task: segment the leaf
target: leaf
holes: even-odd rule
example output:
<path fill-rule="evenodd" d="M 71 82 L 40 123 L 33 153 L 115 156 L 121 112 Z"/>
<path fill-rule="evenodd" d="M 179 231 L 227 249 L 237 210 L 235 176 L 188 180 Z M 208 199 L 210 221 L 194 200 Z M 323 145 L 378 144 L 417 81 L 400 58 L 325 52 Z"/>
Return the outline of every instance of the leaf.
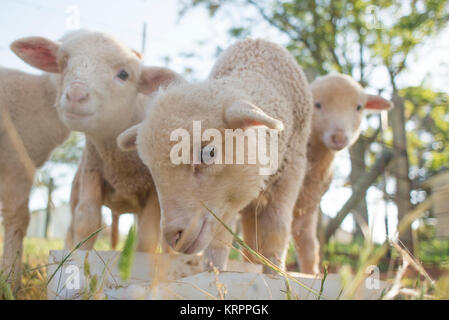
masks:
<path fill-rule="evenodd" d="M 130 229 L 127 236 L 124 246 L 119 259 L 118 265 L 120 276 L 123 280 L 128 280 L 131 274 L 134 260 L 136 243 L 136 228 L 134 224 Z"/>
<path fill-rule="evenodd" d="M 90 265 L 88 259 L 89 255 L 89 251 L 87 251 L 84 259 L 84 274 L 86 278 L 90 276 Z"/>

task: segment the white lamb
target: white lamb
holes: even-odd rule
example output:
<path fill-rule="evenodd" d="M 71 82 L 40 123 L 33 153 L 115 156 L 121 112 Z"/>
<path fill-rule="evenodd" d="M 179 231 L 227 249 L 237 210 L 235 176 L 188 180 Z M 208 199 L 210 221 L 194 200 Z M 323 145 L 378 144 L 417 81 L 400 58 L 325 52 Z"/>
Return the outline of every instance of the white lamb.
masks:
<path fill-rule="evenodd" d="M 230 246 L 231 236 L 212 215 L 209 209 L 226 223 L 232 225 L 238 213 L 243 210 L 242 216 L 244 240 L 280 267 L 284 268 L 291 227 L 293 209 L 305 174 L 306 164 L 306 146 L 310 130 L 313 104 L 310 89 L 302 70 L 288 51 L 273 43 L 262 40 L 245 40 L 233 45 L 222 54 L 206 81 L 193 84 L 188 83 L 171 86 L 157 95 L 144 122 L 127 130 L 119 138 L 119 145 L 124 149 L 134 149 L 136 144 L 140 157 L 150 169 L 157 189 L 161 206 L 163 231 L 166 240 L 175 250 L 190 254 L 204 250 L 206 264 L 225 269 Z M 242 154 L 231 154 L 225 146 L 226 129 L 233 129 L 237 140 L 254 133 L 257 139 L 245 144 L 244 155 L 268 134 L 270 139 L 278 133 L 278 166 L 272 175 L 261 175 L 260 169 L 265 168 L 263 162 L 259 157 L 252 165 L 249 160 L 242 164 L 235 164 L 236 159 Z M 170 155 L 179 154 L 170 135 L 182 131 L 188 136 L 202 135 L 194 130 L 194 121 L 200 121 L 203 129 L 216 129 L 203 132 L 203 143 L 193 142 L 182 154 L 187 163 L 173 164 Z M 269 150 L 275 150 L 275 144 L 270 141 Z M 224 163 L 227 157 L 233 164 Z"/>
<path fill-rule="evenodd" d="M 317 226 L 320 200 L 328 188 L 332 180 L 332 164 L 337 152 L 352 145 L 360 135 L 360 125 L 364 110 L 380 111 L 391 109 L 392 103 L 379 96 L 365 93 L 360 85 L 349 76 L 341 74 L 331 74 L 318 78 L 310 84 L 315 105 L 312 124 L 312 131 L 308 145 L 307 157 L 308 161 L 308 168 L 303 187 L 295 207 L 292 231 L 301 268 L 301 272 L 315 274 L 319 272 L 319 243 L 317 237 Z"/>
<path fill-rule="evenodd" d="M 10 69 L 0 68 L 0 208 L 0 212 L 3 218 L 3 223 L 5 231 L 2 262 L 0 270 L 13 283 L 14 288 L 20 283 L 23 243 L 30 217 L 28 205 L 35 169 L 41 167 L 49 157 L 54 148 L 61 144 L 69 136 L 69 129 L 60 121 L 54 106 L 56 99 L 56 87 L 59 81 L 59 75 L 44 74 L 40 75 L 33 75 Z M 12 50 L 16 50 L 15 44 L 11 46 Z M 44 71 L 52 71 L 45 68 Z"/>
<path fill-rule="evenodd" d="M 160 211 L 156 192 L 148 169 L 141 161 L 136 153 L 123 153 L 117 148 L 116 139 L 119 133 L 142 120 L 144 113 L 142 102 L 143 94 L 150 94 L 159 87 L 179 78 L 177 74 L 167 69 L 155 67 L 145 67 L 135 53 L 113 37 L 102 33 L 80 30 L 68 34 L 58 43 L 40 37 L 40 45 L 34 47 L 35 37 L 15 41 L 19 56 L 28 63 L 42 69 L 50 68 L 52 72 L 61 73 L 57 96 L 57 110 L 62 121 L 72 130 L 84 132 L 86 137 L 86 145 L 79 168 L 72 185 L 71 205 L 72 209 L 72 222 L 67 236 L 66 247 L 71 248 L 99 229 L 101 225 L 101 205 L 109 206 L 115 216 L 122 213 L 136 213 L 138 217 L 138 251 L 155 251 L 159 242 Z M 90 250 L 93 246 L 96 237 L 92 237 L 83 247 Z M 41 57 L 50 57 L 44 61 Z"/>

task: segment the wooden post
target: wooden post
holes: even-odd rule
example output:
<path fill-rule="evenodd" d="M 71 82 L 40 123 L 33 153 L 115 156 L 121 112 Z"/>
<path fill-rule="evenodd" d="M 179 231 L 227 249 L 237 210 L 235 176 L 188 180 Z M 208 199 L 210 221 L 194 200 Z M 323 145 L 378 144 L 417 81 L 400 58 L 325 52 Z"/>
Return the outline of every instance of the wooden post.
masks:
<path fill-rule="evenodd" d="M 54 182 L 53 178 L 50 177 L 49 179 L 49 183 L 47 187 L 48 189 L 47 203 L 46 212 L 45 227 L 44 232 L 44 236 L 47 240 L 48 236 L 48 232 L 49 226 L 51 219 L 51 212 L 53 204 L 52 199 L 52 194 L 54 190 Z"/>

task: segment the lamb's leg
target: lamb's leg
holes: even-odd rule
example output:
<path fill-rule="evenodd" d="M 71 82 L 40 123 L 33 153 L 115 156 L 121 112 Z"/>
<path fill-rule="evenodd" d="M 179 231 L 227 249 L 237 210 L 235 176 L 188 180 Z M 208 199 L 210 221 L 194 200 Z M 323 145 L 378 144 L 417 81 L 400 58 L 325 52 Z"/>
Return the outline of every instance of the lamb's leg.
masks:
<path fill-rule="evenodd" d="M 79 194 L 78 202 L 72 215 L 72 220 L 70 228 L 73 233 L 73 241 L 70 245 L 75 246 L 86 239 L 101 227 L 101 210 L 103 194 L 102 189 L 102 180 L 101 176 L 98 172 L 84 168 L 80 177 Z M 82 245 L 80 249 L 89 250 L 93 248 L 97 235 L 91 238 Z M 67 247 L 67 243 L 66 245 L 67 249 L 72 249 L 74 247 Z"/>
<path fill-rule="evenodd" d="M 161 242 L 160 213 L 160 207 L 156 191 L 151 192 L 143 211 L 142 211 L 137 218 L 138 223 L 137 246 L 137 251 L 153 253 L 157 251 L 158 247 Z"/>
<path fill-rule="evenodd" d="M 247 239 L 251 246 L 281 269 L 285 270 L 285 262 L 287 254 L 293 216 L 293 210 L 302 183 L 305 166 L 298 166 L 298 169 L 291 167 L 285 168 L 284 173 L 274 185 L 270 189 L 266 195 L 267 203 L 258 208 L 257 211 L 252 213 L 248 212 L 242 220 L 244 233 L 244 238 Z M 272 269 L 264 265 L 263 269 L 264 273 L 276 273 Z M 254 237 L 257 233 L 257 239 Z M 252 255 L 247 253 L 249 257 Z M 251 260 L 255 260 L 253 256 Z"/>
<path fill-rule="evenodd" d="M 300 265 L 300 269 L 302 273 L 319 274 L 319 242 L 317 236 L 318 210 L 316 210 L 311 213 L 307 213 L 301 216 L 297 215 L 294 218 L 292 226 L 292 234 L 294 239 L 296 250 Z"/>
<path fill-rule="evenodd" d="M 258 208 L 255 204 L 251 204 L 245 208 L 241 213 L 241 220 L 243 235 L 243 239 L 245 243 L 253 249 L 258 252 L 259 251 L 257 239 L 258 239 L 257 218 L 256 216 Z M 256 263 L 260 263 L 260 261 L 246 250 L 243 250 L 243 254 L 245 259 L 247 259 L 252 262 Z"/>
<path fill-rule="evenodd" d="M 17 209 L 11 209 L 6 206 L 2 207 L 3 224 L 5 229 L 4 246 L 4 255 L 1 269 L 4 275 L 12 284 L 13 288 L 18 288 L 21 280 L 22 262 L 23 244 L 23 240 L 25 236 L 30 219 L 30 215 L 28 205 L 28 198 L 25 199 Z"/>
<path fill-rule="evenodd" d="M 233 237 L 231 233 L 222 226 L 220 225 L 218 232 L 215 234 L 213 239 L 209 245 L 206 249 L 204 253 L 204 264 L 206 269 L 211 270 L 215 267 L 220 270 L 226 270 L 227 263 L 230 250 L 232 245 L 232 241 Z M 231 221 L 227 223 L 229 227 L 234 230 L 236 222 L 236 217 Z"/>

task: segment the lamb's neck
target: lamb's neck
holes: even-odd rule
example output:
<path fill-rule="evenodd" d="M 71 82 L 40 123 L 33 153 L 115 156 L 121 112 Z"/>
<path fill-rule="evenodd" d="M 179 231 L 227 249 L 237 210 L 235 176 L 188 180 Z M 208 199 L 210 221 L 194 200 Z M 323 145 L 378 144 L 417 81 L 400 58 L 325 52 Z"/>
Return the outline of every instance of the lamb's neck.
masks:
<path fill-rule="evenodd" d="M 117 141 L 117 137 L 126 130 L 135 125 L 141 122 L 143 118 L 143 113 L 136 107 L 133 114 L 128 120 L 122 119 L 123 123 L 111 125 L 109 128 L 105 128 L 102 130 L 98 130 L 98 128 L 92 132 L 85 132 L 87 138 L 96 148 L 99 152 L 104 149 L 108 152 L 112 150 L 118 149 Z"/>
<path fill-rule="evenodd" d="M 325 171 L 331 170 L 332 164 L 336 156 L 337 152 L 328 148 L 320 139 L 310 139 L 308 147 L 308 159 L 312 166 L 312 170 L 316 170 Z"/>
<path fill-rule="evenodd" d="M 119 134 L 101 135 L 94 135 L 86 133 L 86 139 L 94 146 L 96 151 L 100 157 L 104 160 L 115 156 L 120 150 L 117 144 L 117 138 Z"/>

